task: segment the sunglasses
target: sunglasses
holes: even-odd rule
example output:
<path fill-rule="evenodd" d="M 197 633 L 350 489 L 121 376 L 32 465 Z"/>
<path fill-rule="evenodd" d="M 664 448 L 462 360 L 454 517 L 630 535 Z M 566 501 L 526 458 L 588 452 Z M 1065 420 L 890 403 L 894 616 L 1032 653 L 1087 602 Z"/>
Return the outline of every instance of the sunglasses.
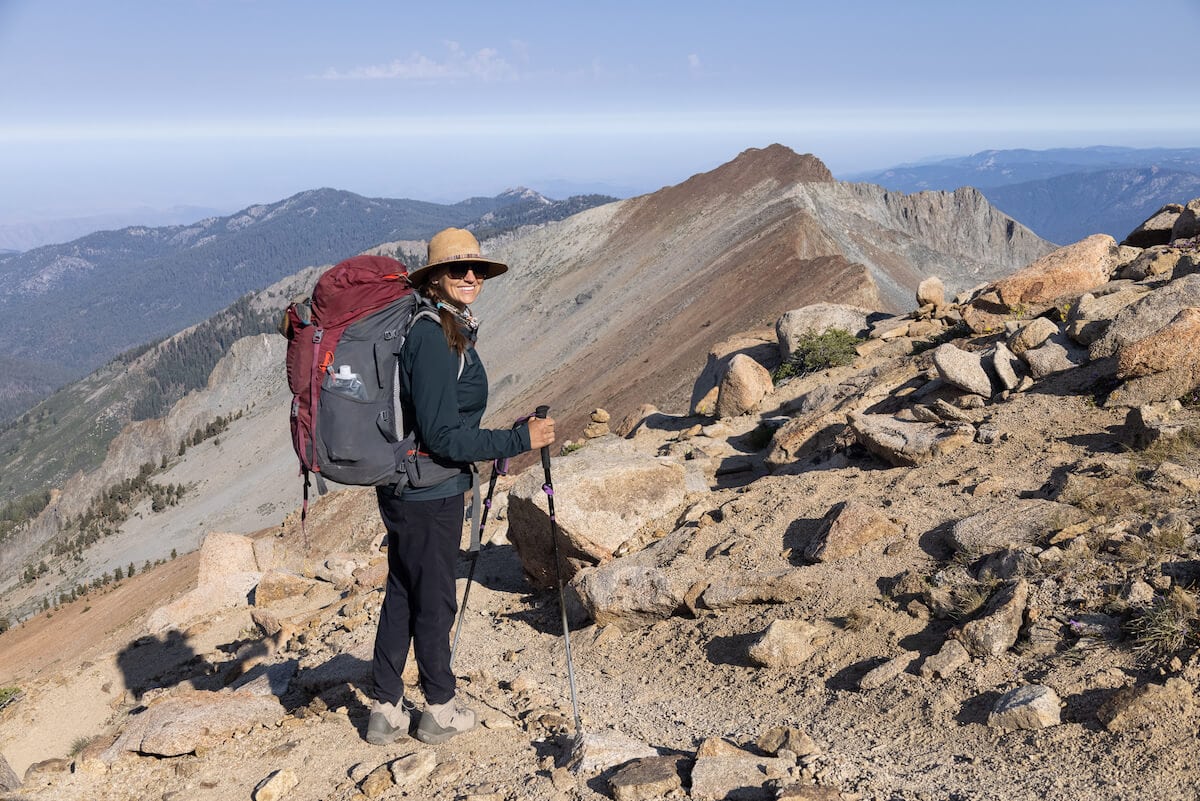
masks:
<path fill-rule="evenodd" d="M 454 265 L 447 268 L 447 275 L 455 280 L 459 280 L 464 279 L 468 271 L 473 272 L 477 280 L 486 280 L 488 271 L 486 266 L 478 264 L 467 263 Z"/>

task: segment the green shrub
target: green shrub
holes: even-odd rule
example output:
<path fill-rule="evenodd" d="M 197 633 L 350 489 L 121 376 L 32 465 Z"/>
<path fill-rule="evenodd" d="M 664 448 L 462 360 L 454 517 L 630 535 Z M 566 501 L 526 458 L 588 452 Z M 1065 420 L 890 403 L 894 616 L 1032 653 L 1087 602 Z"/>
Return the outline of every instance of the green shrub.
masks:
<path fill-rule="evenodd" d="M 845 330 L 832 328 L 820 334 L 808 333 L 800 337 L 790 358 L 773 372 L 772 377 L 776 384 L 785 379 L 852 363 L 857 356 L 857 347 L 861 340 Z"/>

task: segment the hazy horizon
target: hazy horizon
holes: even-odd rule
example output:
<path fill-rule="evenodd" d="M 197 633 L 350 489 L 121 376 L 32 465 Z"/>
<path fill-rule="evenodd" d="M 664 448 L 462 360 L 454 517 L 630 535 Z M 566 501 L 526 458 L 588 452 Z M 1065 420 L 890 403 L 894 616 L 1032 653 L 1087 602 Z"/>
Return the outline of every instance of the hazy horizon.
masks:
<path fill-rule="evenodd" d="M 1114 59 L 1110 43 L 1129 25 L 1130 8 L 1117 0 L 1018 1 L 999 7 L 935 3 L 920 9 L 871 0 L 850 7 L 822 8 L 784 2 L 750 2 L 731 12 L 725 4 L 696 2 L 683 6 L 621 2 L 588 8 L 477 3 L 451 9 L 368 2 L 339 7 L 310 0 L 181 0 L 169 4 L 0 1 L 0 169 L 0 225 L 144 208 L 201 207 L 231 211 L 326 186 L 368 196 L 454 202 L 524 184 L 554 196 L 555 187 L 583 187 L 623 195 L 652 191 L 723 164 L 745 149 L 777 143 L 818 156 L 837 176 L 991 149 L 1112 146 L 1183 147 L 1200 145 L 1200 114 L 1184 101 L 1159 59 Z M 1191 0 L 1164 0 L 1154 12 L 1172 23 L 1154 31 L 1156 53 L 1187 52 L 1200 30 L 1200 5 Z"/>

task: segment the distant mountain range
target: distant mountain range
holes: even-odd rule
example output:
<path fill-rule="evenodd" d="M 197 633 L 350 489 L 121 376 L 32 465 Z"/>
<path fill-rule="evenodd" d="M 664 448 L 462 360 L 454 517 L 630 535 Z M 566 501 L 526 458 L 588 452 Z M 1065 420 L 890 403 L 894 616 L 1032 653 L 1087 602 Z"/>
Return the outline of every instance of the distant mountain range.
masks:
<path fill-rule="evenodd" d="M 191 224 L 160 227 L 137 226 L 93 233 L 65 244 L 44 246 L 18 254 L 0 255 L 0 313 L 4 320 L 6 347 L 0 374 L 0 421 L 12 418 L 68 379 L 84 375 L 120 353 L 205 319 L 246 293 L 256 291 L 304 267 L 334 263 L 384 241 L 423 240 L 447 225 L 477 227 L 489 234 L 558 219 L 615 199 L 597 194 L 555 201 L 522 187 L 491 198 L 473 198 L 451 205 L 410 200 L 372 199 L 330 188 L 308 191 L 276 203 L 252 206 L 227 217 L 210 217 Z"/>
<path fill-rule="evenodd" d="M 166 209 L 144 207 L 93 215 L 64 218 L 35 219 L 0 225 L 0 254 L 24 251 L 50 244 L 67 242 L 97 231 L 124 228 L 132 225 L 151 226 L 164 226 L 190 223 L 196 220 L 220 215 L 223 210 L 197 206 L 177 206 Z"/>
<path fill-rule="evenodd" d="M 847 180 L 875 183 L 895 191 L 951 190 L 965 185 L 979 189 L 996 207 L 1025 224 L 1042 237 L 1064 245 L 1095 233 L 1107 233 L 1120 240 L 1165 203 L 1181 203 L 1200 195 L 1200 149 L 1092 147 L 1042 150 L 988 150 L 969 156 L 899 166 L 883 170 L 843 176 Z"/>

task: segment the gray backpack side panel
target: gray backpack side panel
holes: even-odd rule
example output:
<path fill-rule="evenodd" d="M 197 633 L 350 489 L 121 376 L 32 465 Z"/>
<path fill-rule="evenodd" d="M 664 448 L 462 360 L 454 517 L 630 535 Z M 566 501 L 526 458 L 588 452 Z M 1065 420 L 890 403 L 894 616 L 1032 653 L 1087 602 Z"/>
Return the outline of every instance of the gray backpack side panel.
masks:
<path fill-rule="evenodd" d="M 334 352 L 334 359 L 323 379 L 317 413 L 315 441 L 317 463 L 324 478 L 348 485 L 379 485 L 396 483 L 398 479 L 396 444 L 398 440 L 393 404 L 396 359 L 409 325 L 416 301 L 414 293 L 345 328 Z M 358 381 L 338 379 L 338 375 L 353 375 Z"/>

